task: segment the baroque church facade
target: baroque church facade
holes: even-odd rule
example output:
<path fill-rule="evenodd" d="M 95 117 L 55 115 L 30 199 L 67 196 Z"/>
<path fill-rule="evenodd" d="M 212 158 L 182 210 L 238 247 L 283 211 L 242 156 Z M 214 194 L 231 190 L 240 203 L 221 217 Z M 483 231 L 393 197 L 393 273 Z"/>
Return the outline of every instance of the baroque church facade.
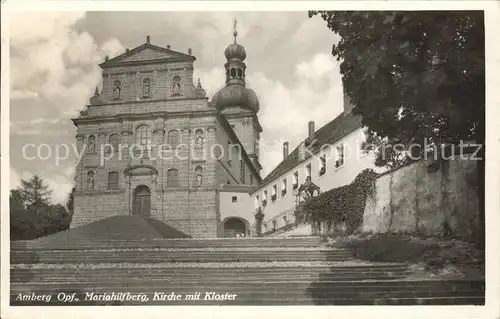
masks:
<path fill-rule="evenodd" d="M 72 228 L 117 215 L 136 215 L 161 221 L 193 237 L 249 236 L 253 215 L 250 194 L 261 183 L 258 142 L 262 131 L 258 118 L 259 102 L 254 91 L 246 87 L 246 53 L 244 47 L 237 43 L 235 31 L 234 42 L 224 50 L 226 78 L 225 86 L 209 100 L 199 80 L 194 85 L 193 66 L 196 59 L 189 48 L 187 54 L 151 44 L 149 35 L 144 44 L 102 63 L 102 91 L 96 90 L 85 110 L 73 122 L 77 129 L 77 148 L 83 155 L 76 168 Z"/>

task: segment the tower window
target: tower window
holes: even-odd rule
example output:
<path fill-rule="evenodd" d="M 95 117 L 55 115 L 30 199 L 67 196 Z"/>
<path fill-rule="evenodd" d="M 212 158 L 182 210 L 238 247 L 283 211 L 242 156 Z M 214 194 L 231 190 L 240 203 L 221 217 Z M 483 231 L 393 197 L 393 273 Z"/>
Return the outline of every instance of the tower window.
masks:
<path fill-rule="evenodd" d="M 238 68 L 238 78 L 240 78 L 240 80 L 243 76 L 243 72 L 241 68 Z"/>
<path fill-rule="evenodd" d="M 113 99 L 118 100 L 116 99 L 120 99 L 121 88 L 121 84 L 120 81 L 116 80 L 118 81 L 114 81 L 113 90 Z"/>
<path fill-rule="evenodd" d="M 236 78 L 236 69 L 235 68 L 231 68 L 231 78 Z"/>
<path fill-rule="evenodd" d="M 237 196 L 232 196 L 232 203 L 236 203 L 237 201 Z"/>

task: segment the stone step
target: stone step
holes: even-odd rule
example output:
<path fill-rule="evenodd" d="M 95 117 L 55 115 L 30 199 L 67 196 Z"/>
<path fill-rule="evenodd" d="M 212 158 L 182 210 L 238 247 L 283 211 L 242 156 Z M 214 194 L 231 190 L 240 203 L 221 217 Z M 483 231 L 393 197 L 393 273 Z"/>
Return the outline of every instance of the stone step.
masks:
<path fill-rule="evenodd" d="M 402 273 L 376 274 L 348 274 L 324 275 L 306 275 L 294 276 L 286 275 L 280 276 L 272 275 L 266 276 L 260 275 L 256 275 L 236 277 L 232 276 L 227 278 L 221 276 L 201 277 L 190 277 L 184 276 L 176 278 L 174 277 L 168 278 L 169 283 L 200 283 L 200 280 L 207 284 L 223 283 L 227 284 L 236 283 L 246 283 L 268 281 L 285 280 L 288 278 L 297 281 L 311 282 L 320 281 L 342 281 L 365 280 L 381 280 L 400 279 L 409 275 L 409 272 L 400 272 Z M 26 282 L 41 282 L 46 283 L 53 282 L 76 283 L 99 283 L 103 282 L 116 283 L 123 283 L 123 276 L 96 276 L 90 277 L 76 276 L 72 277 L 64 276 L 41 276 L 23 277 L 19 276 L 10 278 L 11 282 L 21 283 Z M 165 280 L 166 278 L 147 276 L 139 277 L 128 277 L 126 283 L 139 282 L 145 282 L 154 283 L 155 280 Z"/>
<path fill-rule="evenodd" d="M 165 252 L 145 251 L 99 252 L 93 252 L 85 253 L 68 251 L 66 252 L 45 252 L 34 255 L 29 253 L 11 253 L 11 263 L 16 264 L 47 263 L 114 263 L 135 262 L 146 263 L 169 262 L 208 262 L 263 261 L 341 261 L 348 260 L 353 258 L 349 251 L 310 252 L 306 253 L 300 252 L 281 251 L 249 252 L 241 252 L 237 251 L 233 252 L 195 252 L 171 251 Z"/>
<path fill-rule="evenodd" d="M 159 248 L 189 248 L 244 247 L 315 247 L 325 243 L 320 237 L 302 238 L 255 238 L 228 239 L 173 239 L 119 240 L 102 240 L 98 239 L 92 240 L 77 240 L 67 243 L 63 242 L 51 243 L 50 248 L 53 249 L 67 249 L 65 250 L 80 249 L 113 248 L 146 248 L 150 247 Z M 11 243 L 11 251 L 30 249 L 37 250 L 43 250 L 47 248 L 43 241 L 15 241 Z"/>
<path fill-rule="evenodd" d="M 150 266 L 114 268 L 100 268 L 101 264 L 90 265 L 86 268 L 79 268 L 79 265 L 75 265 L 67 264 L 62 267 L 50 268 L 46 268 L 41 264 L 34 266 L 37 268 L 16 268 L 15 266 L 11 268 L 12 274 L 27 272 L 31 272 L 47 274 L 73 274 L 77 273 L 86 274 L 94 274 L 99 273 L 108 274 L 119 273 L 120 275 L 127 274 L 132 274 L 157 273 L 161 275 L 174 274 L 174 275 L 219 274 L 225 275 L 256 273 L 257 274 L 281 273 L 285 272 L 291 274 L 302 274 L 338 272 L 348 273 L 349 272 L 368 272 L 405 270 L 409 267 L 405 264 L 396 263 L 370 264 L 355 263 L 347 264 L 341 263 L 330 266 L 310 266 L 301 264 L 297 266 L 265 266 L 265 265 L 249 263 L 242 267 L 226 266 L 217 268 L 200 266 L 197 264 L 164 264 L 167 266 L 156 267 L 160 264 L 154 264 Z M 45 265 L 48 267 L 53 265 Z M 171 267 L 175 265 L 178 267 Z"/>

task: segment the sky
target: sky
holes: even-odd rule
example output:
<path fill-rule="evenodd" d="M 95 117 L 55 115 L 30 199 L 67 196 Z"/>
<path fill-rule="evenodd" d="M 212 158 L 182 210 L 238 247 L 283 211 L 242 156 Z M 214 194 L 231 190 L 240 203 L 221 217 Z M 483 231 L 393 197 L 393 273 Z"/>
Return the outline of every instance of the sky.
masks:
<path fill-rule="evenodd" d="M 194 63 L 195 82 L 199 78 L 210 99 L 224 84 L 224 50 L 232 41 L 233 18 L 238 20 L 238 42 L 245 47 L 247 54 L 247 86 L 255 90 L 260 100 L 259 120 L 263 128 L 262 138 L 269 142 L 260 154 L 263 178 L 282 160 L 282 141 L 290 141 L 290 152 L 307 136 L 307 123 L 312 119 L 318 129 L 342 112 L 342 86 L 338 63 L 331 53 L 332 46 L 339 38 L 326 27 L 325 22 L 318 17 L 309 18 L 306 12 L 68 12 L 25 12 L 11 15 L 10 62 L 11 81 L 10 104 L 10 189 L 19 187 L 21 179 L 28 179 L 34 174 L 41 176 L 53 191 L 51 200 L 55 203 L 65 203 L 74 182 L 76 156 L 72 150 L 75 141 L 76 129 L 71 120 L 84 110 L 96 86 L 100 86 L 101 71 L 98 65 L 106 55 L 112 58 L 144 43 L 150 34 L 152 44 L 164 47 L 170 45 L 172 50 L 187 53 L 189 47 L 198 60 Z M 68 157 L 63 145 L 69 145 Z"/>

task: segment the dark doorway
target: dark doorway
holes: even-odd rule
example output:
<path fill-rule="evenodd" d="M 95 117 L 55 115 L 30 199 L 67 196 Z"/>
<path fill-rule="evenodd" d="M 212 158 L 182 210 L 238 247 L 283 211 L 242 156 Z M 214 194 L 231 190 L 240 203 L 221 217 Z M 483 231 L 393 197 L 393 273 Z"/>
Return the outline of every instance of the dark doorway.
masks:
<path fill-rule="evenodd" d="M 147 186 L 141 185 L 136 188 L 134 194 L 134 205 L 133 214 L 145 217 L 150 217 L 151 195 L 149 188 Z"/>
<path fill-rule="evenodd" d="M 225 237 L 242 237 L 246 236 L 246 230 L 245 223 L 241 220 L 237 218 L 228 218 L 224 224 Z"/>

